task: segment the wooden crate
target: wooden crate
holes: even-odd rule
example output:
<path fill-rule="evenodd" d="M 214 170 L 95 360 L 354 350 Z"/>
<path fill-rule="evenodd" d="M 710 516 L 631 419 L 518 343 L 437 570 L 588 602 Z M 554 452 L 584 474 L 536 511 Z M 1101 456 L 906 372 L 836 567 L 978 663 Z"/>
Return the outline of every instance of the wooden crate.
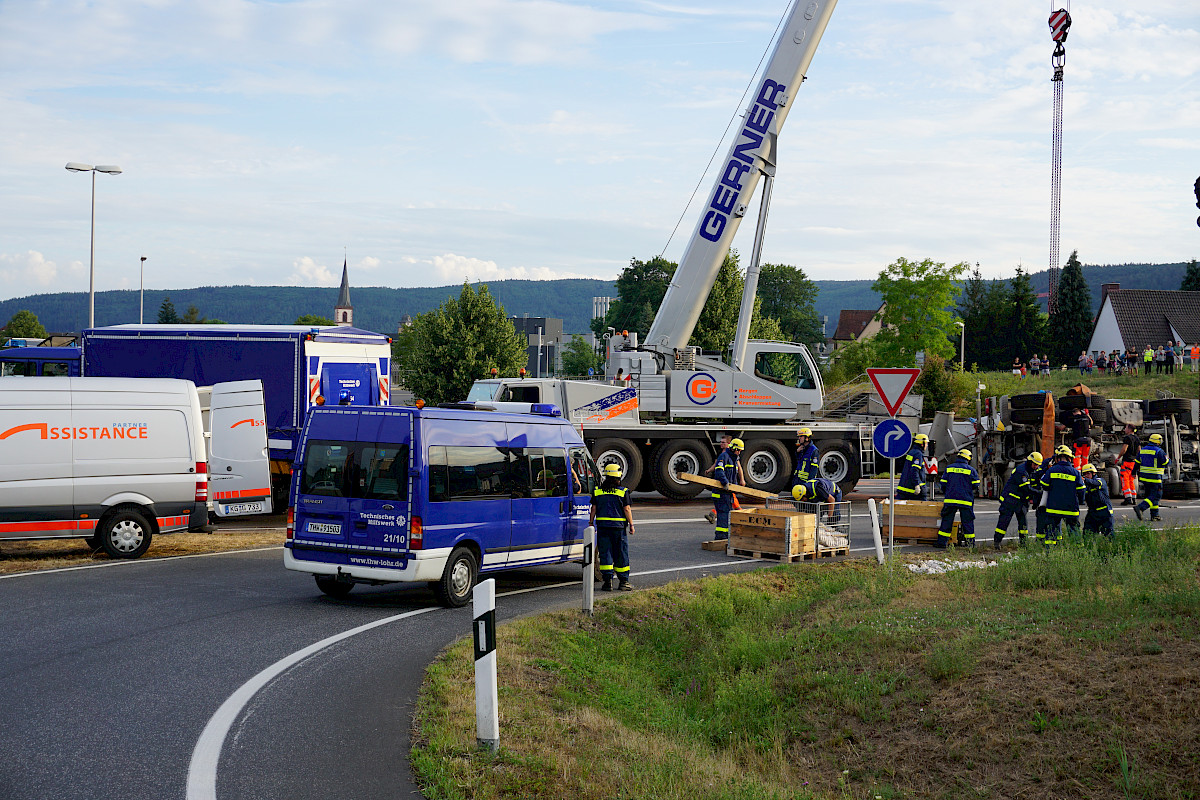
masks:
<path fill-rule="evenodd" d="M 936 501 L 903 501 L 895 505 L 895 517 L 896 527 L 893 539 L 898 540 L 908 540 L 936 542 L 939 534 L 940 514 L 943 503 Z M 881 533 L 885 543 L 889 537 L 890 503 L 886 499 L 880 502 L 879 509 Z"/>
<path fill-rule="evenodd" d="M 759 508 L 751 508 L 731 512 L 731 526 L 729 544 L 730 551 L 738 550 L 753 553 L 774 555 L 787 559 L 816 551 L 816 515 L 807 513 Z"/>

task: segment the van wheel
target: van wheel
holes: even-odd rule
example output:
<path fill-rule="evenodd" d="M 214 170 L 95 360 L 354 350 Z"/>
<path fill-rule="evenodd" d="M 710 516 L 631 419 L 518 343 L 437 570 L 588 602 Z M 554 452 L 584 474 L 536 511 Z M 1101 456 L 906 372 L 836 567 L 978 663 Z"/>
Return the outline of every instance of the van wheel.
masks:
<path fill-rule="evenodd" d="M 471 596 L 478 572 L 478 566 L 475 556 L 469 548 L 460 546 L 453 550 L 440 580 L 434 583 L 432 587 L 439 602 L 446 607 L 455 608 L 466 605 Z"/>
<path fill-rule="evenodd" d="M 113 512 L 103 520 L 97 536 L 104 551 L 113 558 L 135 559 L 144 554 L 150 545 L 152 536 L 152 530 L 149 523 L 141 512 L 128 509 Z"/>
<path fill-rule="evenodd" d="M 335 577 L 326 575 L 315 575 L 315 581 L 319 590 L 324 594 L 330 597 L 337 598 L 343 598 L 347 596 L 353 588 L 355 584 L 351 581 L 339 581 Z"/>

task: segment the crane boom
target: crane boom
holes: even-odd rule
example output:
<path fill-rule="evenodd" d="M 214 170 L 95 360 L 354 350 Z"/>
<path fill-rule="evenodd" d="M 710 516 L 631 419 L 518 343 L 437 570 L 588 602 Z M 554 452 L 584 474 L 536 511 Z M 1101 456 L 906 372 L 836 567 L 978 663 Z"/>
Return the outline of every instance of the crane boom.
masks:
<path fill-rule="evenodd" d="M 836 4 L 836 0 L 795 0 L 751 103 L 743 117 L 741 129 L 734 138 L 706 205 L 657 313 L 644 345 L 669 357 L 674 350 L 686 347 L 760 177 L 774 171 L 776 139 Z"/>

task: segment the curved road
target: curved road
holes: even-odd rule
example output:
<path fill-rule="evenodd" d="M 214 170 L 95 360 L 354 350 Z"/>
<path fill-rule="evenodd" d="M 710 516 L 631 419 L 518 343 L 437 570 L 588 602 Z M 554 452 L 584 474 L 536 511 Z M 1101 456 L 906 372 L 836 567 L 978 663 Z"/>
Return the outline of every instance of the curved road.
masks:
<path fill-rule="evenodd" d="M 283 570 L 280 547 L 264 550 L 162 560 L 109 563 L 105 566 L 0 577 L 0 790 L 0 798 L 123 800 L 369 797 L 419 797 L 407 761 L 412 707 L 426 666 L 444 646 L 470 631 L 471 609 L 441 610 L 425 586 L 359 587 L 344 601 L 319 595 L 310 577 Z M 634 506 L 639 532 L 631 541 L 634 582 L 639 586 L 767 565 L 701 550 L 697 542 L 710 534 L 701 504 L 678 505 L 647 500 Z M 580 603 L 580 567 L 565 565 L 504 574 L 497 579 L 497 615 L 500 620 Z M 852 555 L 871 552 L 869 526 L 856 503 Z M 986 542 L 995 518 L 995 502 L 979 501 L 979 541 Z M 1194 517 L 1196 505 L 1164 511 L 1168 520 Z"/>

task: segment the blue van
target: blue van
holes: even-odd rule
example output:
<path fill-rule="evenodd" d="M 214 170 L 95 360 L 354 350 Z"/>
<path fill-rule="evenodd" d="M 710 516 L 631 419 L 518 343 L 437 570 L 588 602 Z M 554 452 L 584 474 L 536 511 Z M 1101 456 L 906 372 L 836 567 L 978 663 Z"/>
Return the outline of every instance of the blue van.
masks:
<path fill-rule="evenodd" d="M 479 574 L 582 559 L 591 493 L 598 480 L 595 466 L 579 434 L 551 404 L 525 404 L 526 413 L 482 409 L 476 404 L 455 404 L 436 408 L 329 406 L 312 409 L 303 429 L 293 470 L 284 564 L 288 569 L 314 574 L 318 588 L 327 595 L 343 598 L 356 583 L 428 582 L 442 604 L 452 607 L 466 605 Z"/>

